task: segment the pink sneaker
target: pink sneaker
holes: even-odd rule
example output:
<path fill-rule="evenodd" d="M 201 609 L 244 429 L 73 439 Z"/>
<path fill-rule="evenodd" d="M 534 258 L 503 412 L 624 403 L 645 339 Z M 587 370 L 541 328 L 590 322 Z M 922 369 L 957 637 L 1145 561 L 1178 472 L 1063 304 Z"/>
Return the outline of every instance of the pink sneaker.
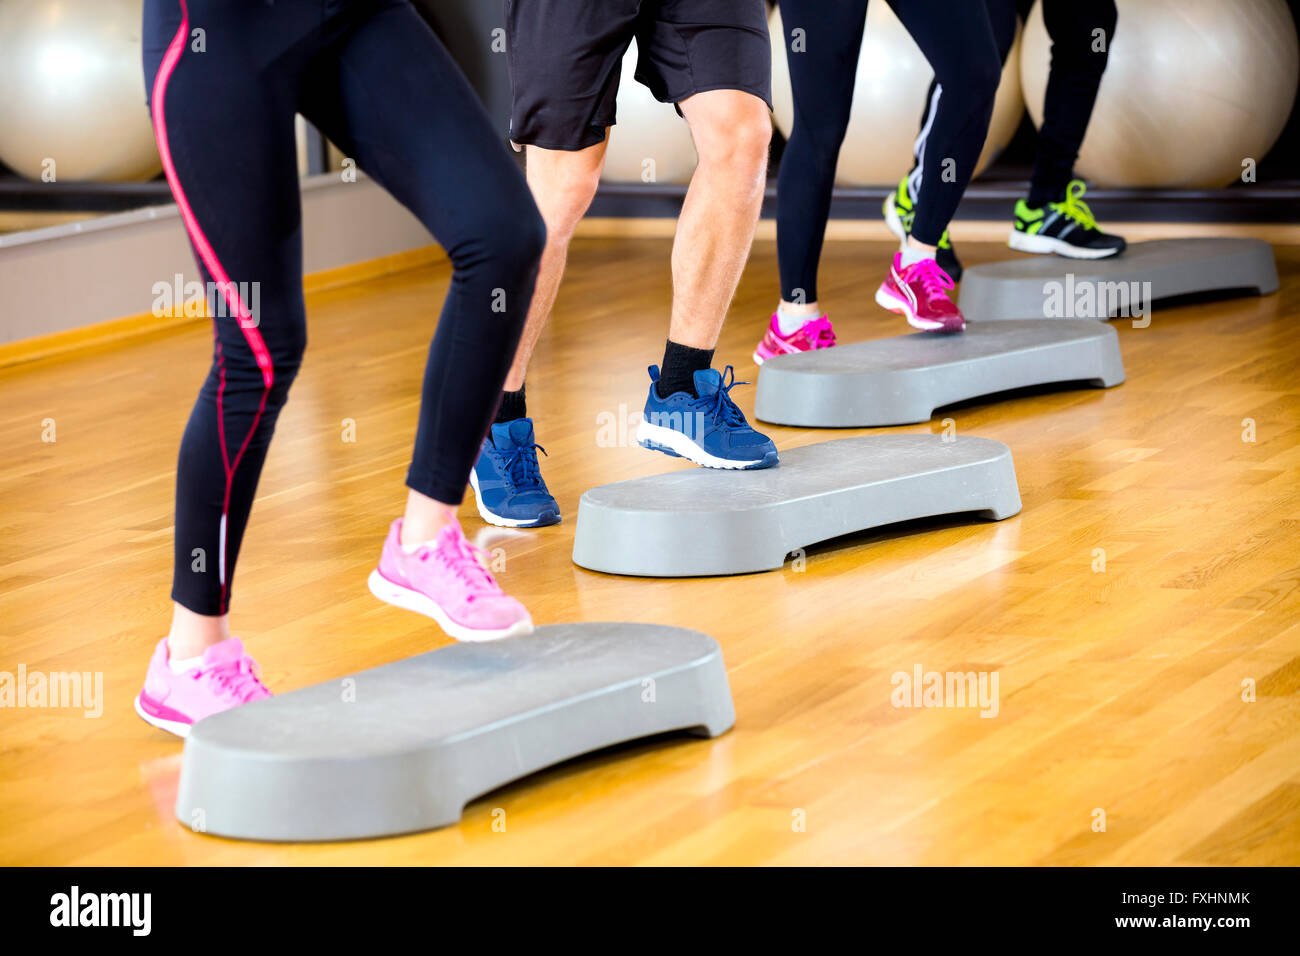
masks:
<path fill-rule="evenodd" d="M 457 523 L 451 523 L 440 532 L 432 545 L 424 545 L 409 555 L 400 544 L 401 518 L 392 523 L 383 548 L 379 564 L 369 577 L 369 588 L 382 601 L 432 617 L 448 635 L 463 641 L 488 641 L 532 633 L 533 626 L 530 616 L 520 602 L 506 595 L 478 558 L 483 552 L 469 543 Z"/>
<path fill-rule="evenodd" d="M 891 311 L 905 315 L 909 324 L 918 329 L 955 333 L 965 330 L 964 316 L 947 294 L 956 284 L 933 259 L 923 259 L 904 269 L 901 264 L 901 252 L 896 252 L 889 275 L 876 292 L 876 303 Z"/>
<path fill-rule="evenodd" d="M 778 321 L 777 315 L 773 314 L 766 332 L 753 354 L 753 361 L 760 366 L 764 361 L 777 355 L 794 353 L 829 348 L 836 344 L 835 335 L 830 321 L 826 315 L 811 319 L 793 333 L 787 336 L 782 334 Z"/>
<path fill-rule="evenodd" d="M 169 662 L 169 650 L 165 638 L 159 642 L 151 659 L 143 688 L 135 700 L 135 711 L 149 724 L 182 737 L 187 736 L 193 723 L 205 717 L 240 705 L 272 696 L 270 691 L 260 682 L 256 662 L 246 653 L 240 638 L 233 637 L 207 648 L 198 667 L 179 673 L 173 671 Z"/>

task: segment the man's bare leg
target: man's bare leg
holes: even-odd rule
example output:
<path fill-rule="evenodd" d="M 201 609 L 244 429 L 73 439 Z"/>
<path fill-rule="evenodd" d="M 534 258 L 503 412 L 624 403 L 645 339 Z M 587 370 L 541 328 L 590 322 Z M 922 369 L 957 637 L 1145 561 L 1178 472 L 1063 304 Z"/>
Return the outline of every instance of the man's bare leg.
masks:
<path fill-rule="evenodd" d="M 719 90 L 699 93 L 681 102 L 681 109 L 689 124 L 700 158 L 679 219 L 672 255 L 674 294 L 669 332 L 669 340 L 694 349 L 713 350 L 750 251 L 763 198 L 771 124 L 767 106 L 757 97 L 743 91 Z"/>
<path fill-rule="evenodd" d="M 605 159 L 607 141 L 579 151 L 549 150 L 530 145 L 526 147 L 526 172 L 529 185 L 547 227 L 547 238 L 533 298 L 514 361 L 504 387 L 508 391 L 517 391 L 523 387 L 529 361 L 553 308 L 567 260 L 567 253 L 575 228 L 588 209 L 595 194 Z"/>
<path fill-rule="evenodd" d="M 674 288 L 668 341 L 659 375 L 651 389 L 637 435 L 638 444 L 714 468 L 735 469 L 765 468 L 777 464 L 778 452 L 772 440 L 751 428 L 729 397 L 730 383 L 710 369 L 717 340 L 751 247 L 762 200 L 771 127 L 767 106 L 756 96 L 738 91 L 722 90 L 699 93 L 680 102 L 700 156 L 678 223 L 672 257 Z"/>

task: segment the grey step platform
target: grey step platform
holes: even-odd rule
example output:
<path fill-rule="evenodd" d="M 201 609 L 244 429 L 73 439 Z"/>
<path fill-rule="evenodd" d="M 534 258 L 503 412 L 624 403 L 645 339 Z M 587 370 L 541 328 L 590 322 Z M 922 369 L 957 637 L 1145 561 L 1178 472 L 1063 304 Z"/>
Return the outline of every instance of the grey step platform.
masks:
<path fill-rule="evenodd" d="M 675 577 L 737 574 L 781 568 L 790 552 L 846 534 L 911 519 L 969 512 L 998 521 L 1020 512 L 1021 504 L 1010 448 L 999 442 L 975 437 L 927 435 L 888 435 L 847 438 L 780 451 L 781 464 L 764 470 L 732 471 L 698 468 L 608 484 L 586 491 L 580 500 L 573 554 L 574 563 L 591 570 L 624 575 Z"/>
<path fill-rule="evenodd" d="M 1122 255 L 1102 260 L 1071 259 L 1053 255 L 1041 255 L 975 266 L 965 269 L 958 305 L 970 321 L 1045 318 L 1046 295 L 1045 282 L 1065 282 L 1067 274 L 1072 275 L 1075 291 L 1084 283 L 1150 283 L 1151 300 L 1198 292 L 1249 289 L 1263 296 L 1277 291 L 1279 282 L 1271 244 L 1261 240 L 1242 238 L 1186 238 L 1132 243 Z M 1067 314 L 1067 318 L 1107 318 L 1101 314 L 1084 316 Z"/>
<path fill-rule="evenodd" d="M 176 812 L 181 823 L 208 833 L 251 840 L 312 841 L 369 838 L 455 824 L 468 800 L 548 766 L 614 744 L 664 732 L 684 730 L 707 736 L 721 735 L 734 724 L 734 711 L 719 645 L 706 634 L 680 628 L 633 623 L 583 623 L 541 627 L 530 635 L 489 643 L 455 645 L 351 675 L 349 685 L 344 677 L 237 708 L 197 722 L 185 743 Z"/>
<path fill-rule="evenodd" d="M 1123 383 L 1125 376 L 1116 330 L 1100 321 L 1034 319 L 969 325 L 960 335 L 923 332 L 771 358 L 760 367 L 754 415 L 763 422 L 800 427 L 865 427 L 898 425 L 929 421 L 935 409 L 959 401 L 1038 384 L 1080 381 L 1105 388 Z"/>

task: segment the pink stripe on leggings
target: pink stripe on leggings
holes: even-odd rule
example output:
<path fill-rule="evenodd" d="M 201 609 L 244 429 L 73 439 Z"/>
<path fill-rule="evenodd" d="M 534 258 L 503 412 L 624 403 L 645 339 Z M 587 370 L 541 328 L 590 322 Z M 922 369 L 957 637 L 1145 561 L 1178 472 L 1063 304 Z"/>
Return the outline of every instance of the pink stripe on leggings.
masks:
<path fill-rule="evenodd" d="M 252 318 L 194 215 L 172 160 L 165 119 L 165 96 L 168 83 L 183 52 L 189 33 L 187 0 L 180 0 L 182 21 L 164 56 L 153 86 L 151 102 L 154 131 L 165 174 L 189 236 L 208 272 L 218 284 L 230 310 L 237 320 L 262 374 L 264 387 L 259 408 L 248 433 L 233 461 L 229 463 L 224 434 L 224 419 L 221 394 L 224 390 L 224 359 L 222 359 L 222 385 L 218 397 L 218 415 L 220 442 L 226 482 L 219 534 L 218 571 L 222 589 L 221 612 L 227 611 L 228 588 L 225 564 L 227 518 L 233 475 L 258 425 L 274 380 L 273 363 L 260 332 L 251 322 Z M 218 352 L 220 356 L 220 341 L 218 336 Z"/>

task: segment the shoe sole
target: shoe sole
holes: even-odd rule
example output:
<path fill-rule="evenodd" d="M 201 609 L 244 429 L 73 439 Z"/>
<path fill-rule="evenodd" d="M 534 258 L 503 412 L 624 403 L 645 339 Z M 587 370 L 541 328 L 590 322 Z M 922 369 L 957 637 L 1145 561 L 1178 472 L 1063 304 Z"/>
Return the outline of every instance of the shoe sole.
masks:
<path fill-rule="evenodd" d="M 1073 259 L 1093 260 L 1111 257 L 1120 253 L 1121 249 L 1110 249 L 1094 250 L 1081 248 L 1059 239 L 1035 235 L 1030 235 L 1013 229 L 1008 238 L 1008 245 L 1012 250 L 1037 254 L 1054 254 Z"/>
<path fill-rule="evenodd" d="M 511 519 L 496 514 L 487 509 L 482 500 L 475 471 L 471 470 L 470 477 L 470 485 L 473 491 L 477 510 L 484 521 L 492 525 L 505 528 L 527 528 L 548 526 L 559 523 L 563 520 L 558 513 L 545 512 L 542 516 L 536 519 Z"/>
<path fill-rule="evenodd" d="M 153 716 L 143 709 L 139 694 L 134 700 L 134 708 L 137 714 L 147 723 L 157 728 L 183 738 L 187 737 L 192 725 Z"/>
<path fill-rule="evenodd" d="M 884 201 L 882 209 L 886 225 L 894 235 L 902 241 L 906 241 L 907 235 L 900 218 L 897 213 L 894 201 L 897 189 L 895 192 L 891 192 Z"/>
<path fill-rule="evenodd" d="M 755 364 L 760 366 L 768 359 L 778 357 L 787 354 L 801 354 L 798 350 L 791 352 L 775 352 L 771 355 L 764 357 L 760 352 L 756 350 L 751 357 Z"/>
<path fill-rule="evenodd" d="M 774 451 L 761 459 L 744 461 L 723 459 L 709 454 L 682 432 L 642 420 L 638 425 L 635 437 L 638 444 L 648 449 L 662 452 L 671 456 L 684 458 L 703 467 L 728 470 L 754 470 L 772 466 L 778 463 L 778 455 Z"/>
<path fill-rule="evenodd" d="M 882 285 L 875 294 L 876 303 L 889 311 L 905 316 L 909 325 L 923 331 L 942 331 L 952 333 L 964 331 L 965 327 L 964 319 L 961 328 L 949 328 L 942 323 L 921 319 L 916 315 L 909 303 L 892 294 Z"/>
<path fill-rule="evenodd" d="M 372 594 L 386 603 L 430 617 L 451 637 L 464 642 L 488 642 L 533 633 L 533 623 L 529 617 L 505 629 L 473 629 L 454 622 L 439 605 L 426 595 L 388 580 L 375 569 L 369 576 L 368 585 Z"/>

